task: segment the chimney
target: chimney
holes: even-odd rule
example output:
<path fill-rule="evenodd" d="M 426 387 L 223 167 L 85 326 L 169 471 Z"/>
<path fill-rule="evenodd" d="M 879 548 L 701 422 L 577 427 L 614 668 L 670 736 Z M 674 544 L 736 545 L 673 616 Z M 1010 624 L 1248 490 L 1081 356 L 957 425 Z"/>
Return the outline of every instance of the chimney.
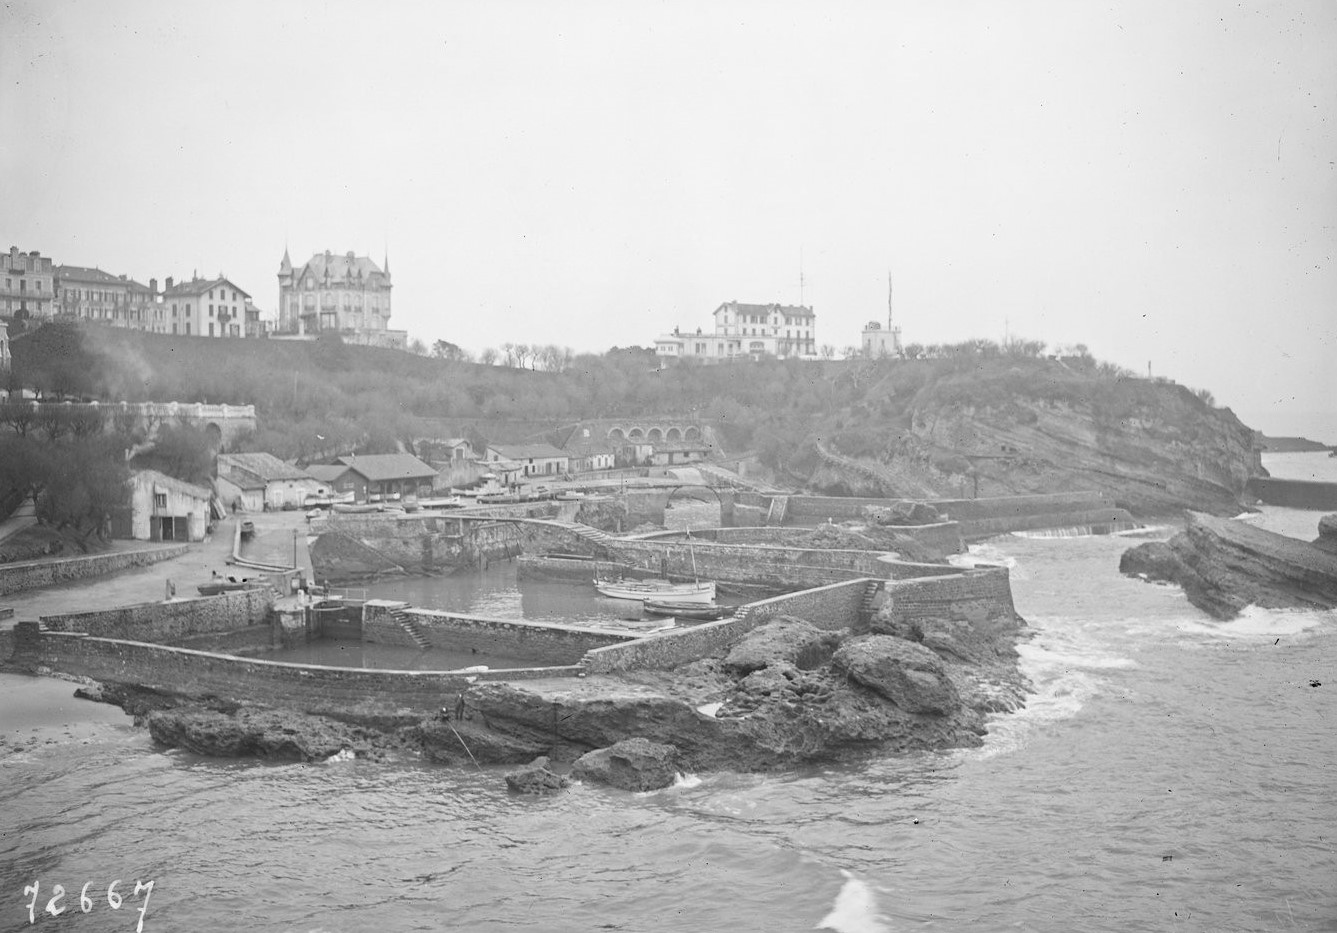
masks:
<path fill-rule="evenodd" d="M 158 291 L 156 278 L 151 278 L 149 284 L 149 290 L 151 295 L 156 295 Z"/>
<path fill-rule="evenodd" d="M 174 280 L 173 276 L 168 276 L 165 280 L 165 291 L 171 290 L 173 288 Z"/>

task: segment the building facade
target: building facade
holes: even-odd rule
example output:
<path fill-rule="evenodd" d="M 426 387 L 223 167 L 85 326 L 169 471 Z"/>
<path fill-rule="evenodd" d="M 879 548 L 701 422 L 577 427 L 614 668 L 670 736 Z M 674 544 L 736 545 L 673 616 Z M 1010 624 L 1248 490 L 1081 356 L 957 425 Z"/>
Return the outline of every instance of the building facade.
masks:
<path fill-rule="evenodd" d="M 21 319 L 47 319 L 52 316 L 55 291 L 52 262 L 50 258 L 42 257 L 38 251 L 22 252 L 12 245 L 7 254 L 0 254 L 0 312 L 9 317 L 17 316 Z"/>
<path fill-rule="evenodd" d="M 154 330 L 157 284 L 155 278 L 146 286 L 124 275 L 116 275 L 99 269 L 69 265 L 57 265 L 54 269 L 55 292 L 54 313 L 59 316 L 91 321 L 107 325 L 142 330 Z M 155 323 L 163 323 L 160 313 Z"/>
<path fill-rule="evenodd" d="M 520 464 L 524 476 L 563 474 L 569 471 L 570 457 L 568 453 L 549 444 L 528 444 L 526 445 L 496 445 L 487 447 L 486 458 L 489 462 L 509 461 Z"/>
<path fill-rule="evenodd" d="M 324 333 L 334 333 L 351 343 L 402 348 L 407 346 L 407 332 L 390 329 L 392 281 L 387 256 L 383 270 L 368 257 L 349 252 L 338 254 L 327 251 L 316 254 L 302 266 L 294 266 L 285 248 L 279 271 L 279 320 L 277 332 L 284 335 L 311 337 Z"/>
<path fill-rule="evenodd" d="M 219 454 L 217 458 L 217 477 L 216 484 L 220 498 L 227 506 L 253 511 L 265 511 L 303 508 L 308 498 L 329 495 L 330 487 L 304 470 L 288 464 L 269 453 L 254 452 L 235 454 Z"/>
<path fill-rule="evenodd" d="M 226 278 L 221 276 L 213 279 L 194 278 L 176 284 L 171 276 L 166 279 L 162 303 L 167 334 L 213 337 L 240 337 L 244 334 L 246 302 L 251 296 Z"/>
<path fill-rule="evenodd" d="M 763 357 L 816 359 L 815 313 L 811 307 L 774 304 L 749 304 L 732 301 L 720 305 L 713 313 L 714 332 L 704 334 L 699 327 L 695 334 L 683 332 L 676 327 L 673 333 L 655 339 L 656 353 L 661 356 L 702 359 L 708 361 L 722 361 L 744 358 L 757 359 Z"/>
<path fill-rule="evenodd" d="M 131 516 L 130 536 L 136 540 L 165 541 L 202 541 L 207 530 L 209 501 L 212 495 L 211 490 L 181 481 L 151 469 L 132 473 Z"/>

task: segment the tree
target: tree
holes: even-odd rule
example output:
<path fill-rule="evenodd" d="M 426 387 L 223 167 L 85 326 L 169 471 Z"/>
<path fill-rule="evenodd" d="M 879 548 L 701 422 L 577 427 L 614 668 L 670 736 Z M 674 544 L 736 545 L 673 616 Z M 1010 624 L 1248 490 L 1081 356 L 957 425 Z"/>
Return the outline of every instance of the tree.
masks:
<path fill-rule="evenodd" d="M 497 363 L 499 356 L 497 349 L 492 347 L 487 347 L 482 352 L 479 359 L 482 364 L 486 366 L 492 366 Z"/>
<path fill-rule="evenodd" d="M 467 351 L 455 344 L 439 338 L 433 343 L 431 355 L 436 358 L 456 362 L 470 362 L 470 356 Z"/>
<path fill-rule="evenodd" d="M 134 461 L 137 467 L 153 469 L 190 483 L 205 485 L 211 481 L 215 468 L 215 451 L 210 437 L 204 429 L 188 424 L 165 425 L 160 428 L 151 449 L 137 456 Z"/>

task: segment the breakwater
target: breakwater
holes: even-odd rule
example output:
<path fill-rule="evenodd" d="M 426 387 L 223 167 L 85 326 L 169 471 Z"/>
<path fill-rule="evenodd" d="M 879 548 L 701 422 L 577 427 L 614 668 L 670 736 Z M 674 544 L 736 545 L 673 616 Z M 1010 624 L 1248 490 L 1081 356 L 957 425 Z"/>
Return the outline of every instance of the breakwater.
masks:
<path fill-rule="evenodd" d="M 1337 510 L 1337 483 L 1327 482 L 1255 477 L 1248 480 L 1247 492 L 1266 504 L 1308 510 Z"/>

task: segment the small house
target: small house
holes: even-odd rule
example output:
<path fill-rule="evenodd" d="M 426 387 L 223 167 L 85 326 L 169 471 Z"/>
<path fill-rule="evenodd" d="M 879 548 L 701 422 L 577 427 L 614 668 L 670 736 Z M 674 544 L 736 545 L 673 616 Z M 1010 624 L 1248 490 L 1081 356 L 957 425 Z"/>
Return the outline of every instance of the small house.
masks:
<path fill-rule="evenodd" d="M 220 454 L 217 459 L 218 475 L 216 483 L 220 497 L 225 505 L 251 512 L 301 508 L 308 497 L 328 494 L 328 486 L 304 470 L 288 464 L 269 453 L 250 453 Z"/>
<path fill-rule="evenodd" d="M 495 461 L 512 461 L 521 465 L 523 476 L 552 476 L 569 472 L 570 460 L 568 453 L 548 443 L 521 445 L 489 445 L 487 449 L 487 459 L 490 465 Z"/>
<path fill-rule="evenodd" d="M 439 471 L 411 454 L 400 454 L 352 455 L 338 458 L 337 462 L 347 467 L 348 473 L 340 476 L 336 491 L 343 492 L 351 490 L 359 502 L 406 496 L 430 496 Z"/>
<path fill-rule="evenodd" d="M 209 504 L 213 494 L 209 489 L 179 480 L 154 470 L 140 470 L 132 473 L 130 537 L 136 540 L 161 541 L 203 541 L 207 529 Z"/>

